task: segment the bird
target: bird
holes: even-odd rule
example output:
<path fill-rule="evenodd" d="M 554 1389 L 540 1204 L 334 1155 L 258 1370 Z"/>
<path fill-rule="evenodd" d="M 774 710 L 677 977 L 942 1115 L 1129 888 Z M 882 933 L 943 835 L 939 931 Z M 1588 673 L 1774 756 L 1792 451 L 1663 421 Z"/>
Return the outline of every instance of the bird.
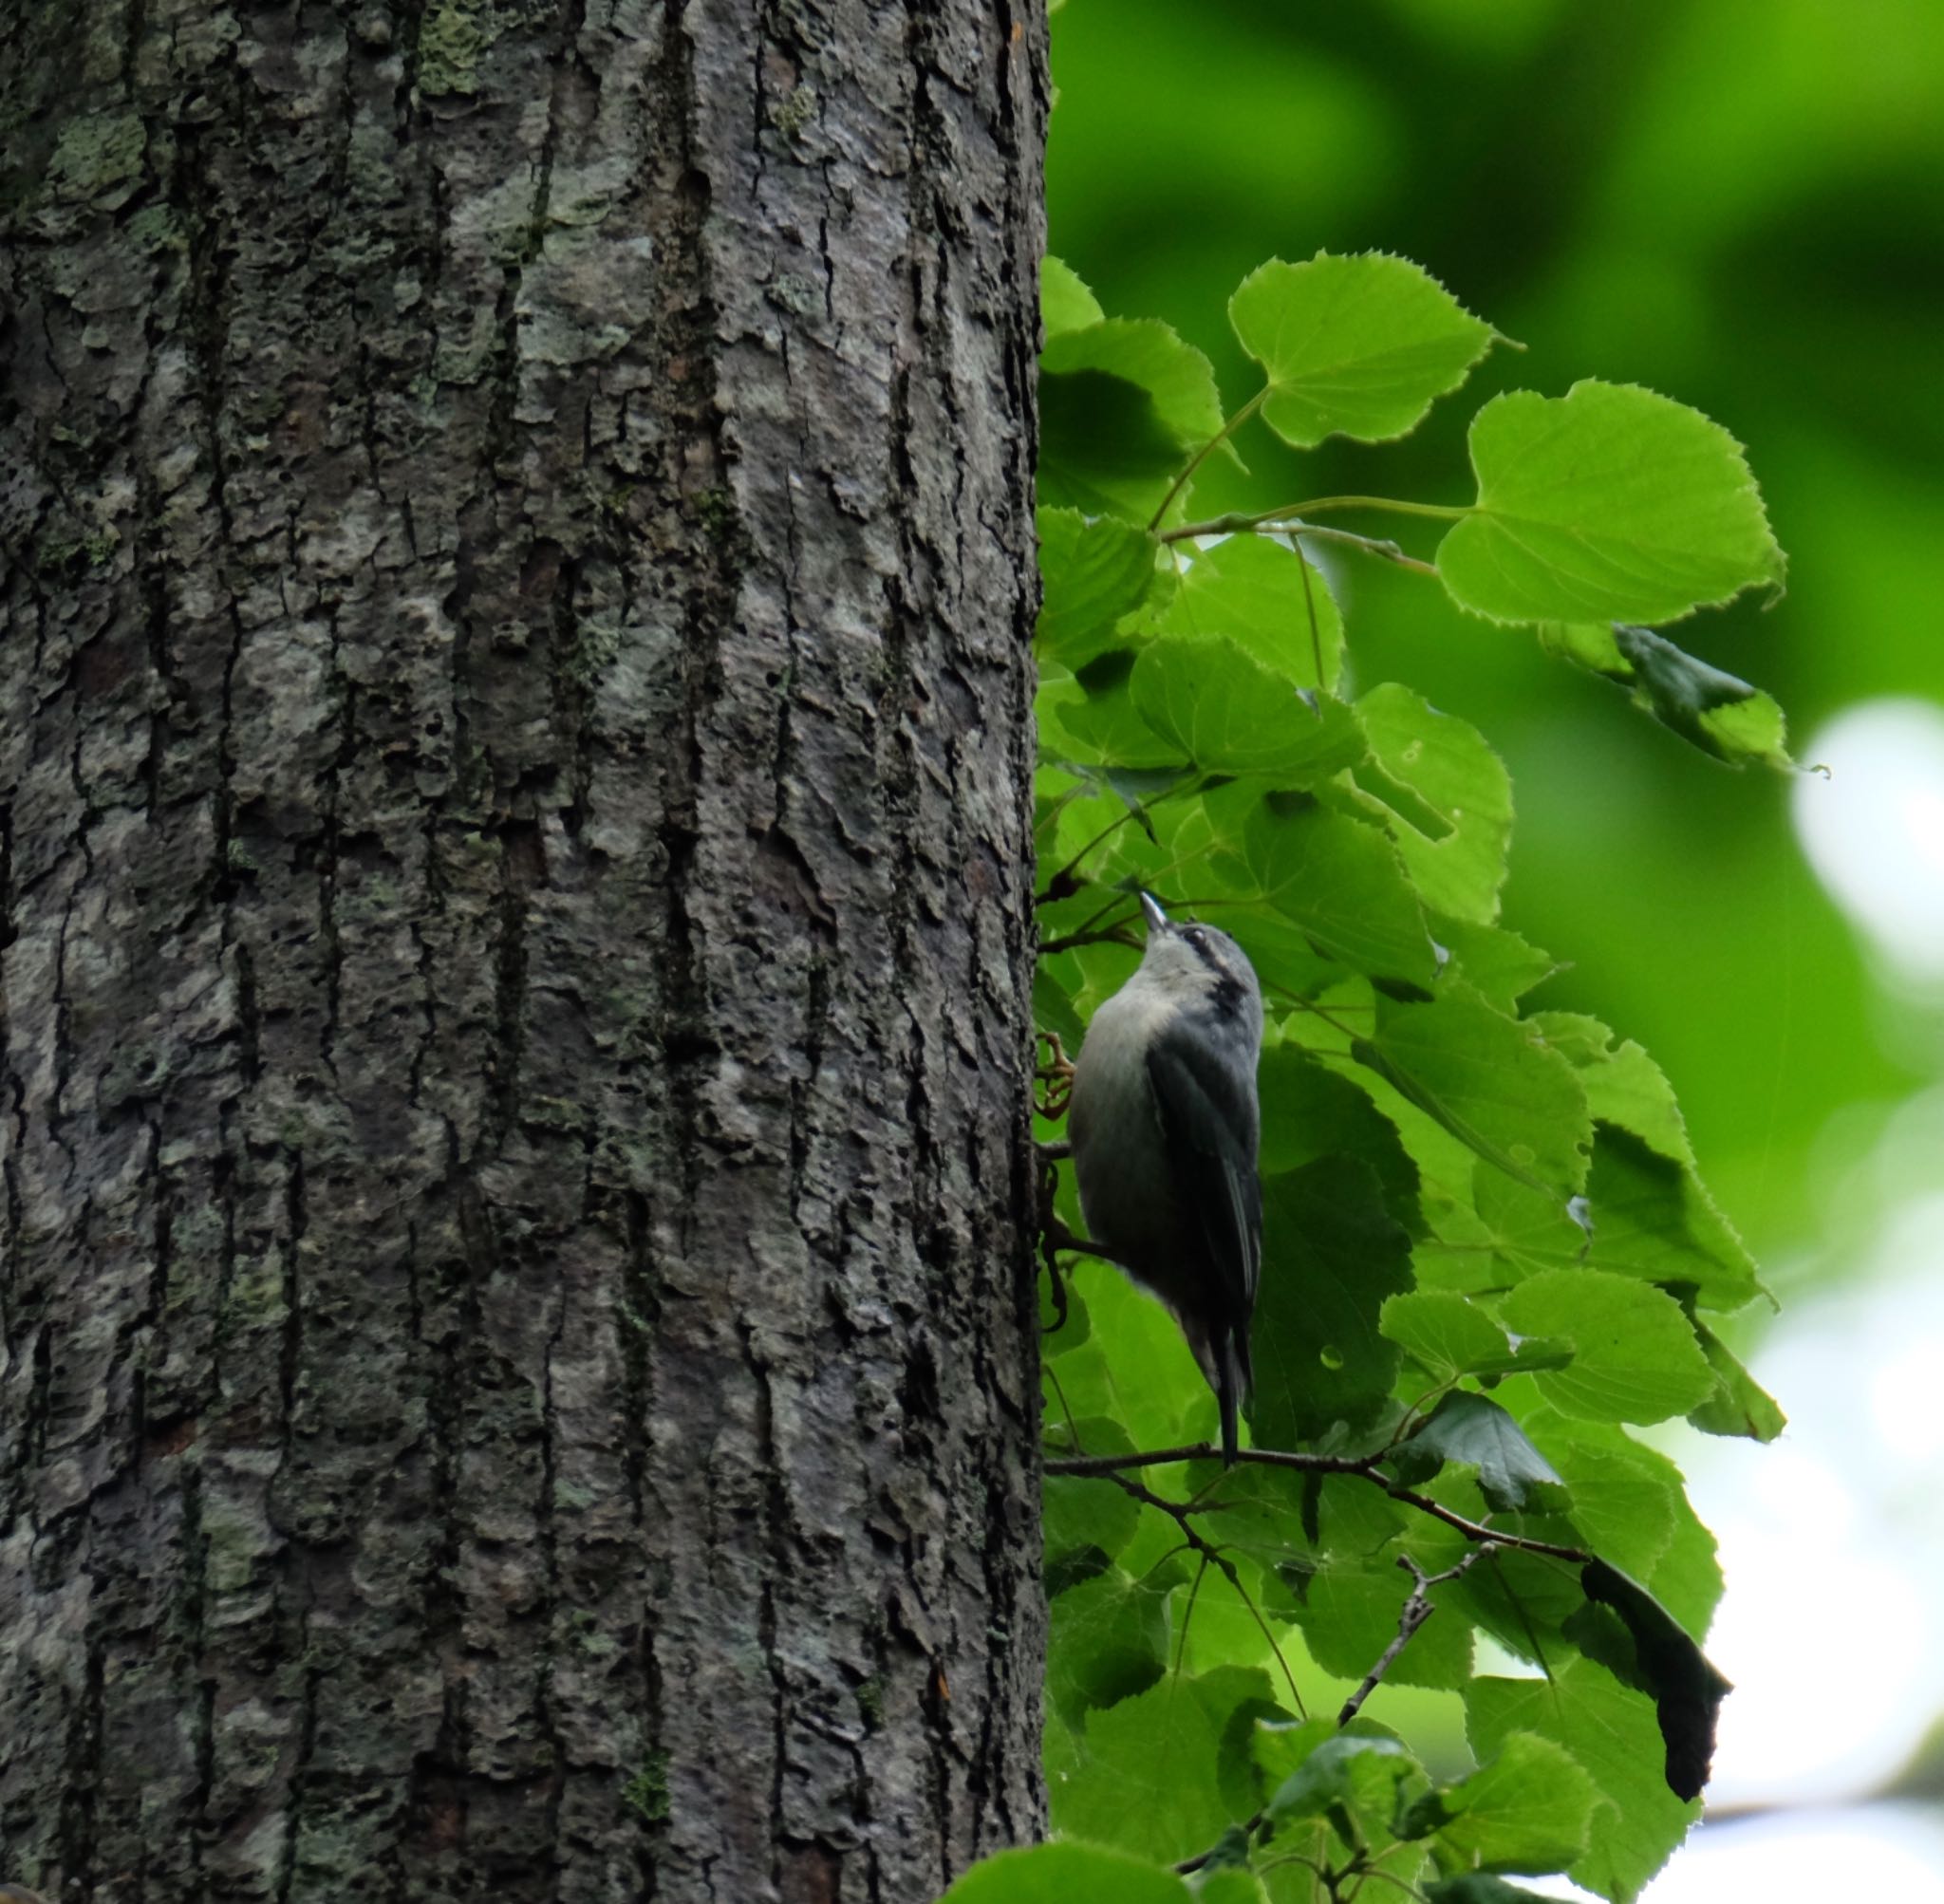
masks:
<path fill-rule="evenodd" d="M 1260 983 L 1236 940 L 1203 923 L 1173 923 L 1152 894 L 1142 893 L 1147 937 L 1143 960 L 1131 978 L 1093 1014 L 1073 1070 L 1068 1129 L 1082 1216 L 1099 1249 L 1170 1309 L 1218 1401 L 1224 1467 L 1238 1457 L 1238 1411 L 1251 1388 L 1250 1329 L 1262 1266 L 1262 1196 L 1258 1167 L 1260 1118 L 1257 1075 L 1263 1020 Z"/>

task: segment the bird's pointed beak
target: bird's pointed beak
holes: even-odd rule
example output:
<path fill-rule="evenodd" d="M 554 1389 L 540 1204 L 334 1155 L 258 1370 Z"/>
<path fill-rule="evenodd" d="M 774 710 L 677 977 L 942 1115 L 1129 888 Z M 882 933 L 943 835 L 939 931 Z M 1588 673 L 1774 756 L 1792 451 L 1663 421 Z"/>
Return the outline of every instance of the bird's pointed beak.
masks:
<path fill-rule="evenodd" d="M 1167 914 L 1152 895 L 1144 891 L 1140 896 L 1142 909 L 1150 932 L 1167 926 L 1168 923 Z"/>

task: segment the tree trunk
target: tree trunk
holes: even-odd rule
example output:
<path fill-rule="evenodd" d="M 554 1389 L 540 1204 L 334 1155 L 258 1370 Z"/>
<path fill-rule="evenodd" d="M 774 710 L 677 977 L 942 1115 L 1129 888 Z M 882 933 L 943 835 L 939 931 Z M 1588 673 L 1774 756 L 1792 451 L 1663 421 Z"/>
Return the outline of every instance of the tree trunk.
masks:
<path fill-rule="evenodd" d="M 0 1874 L 57 1899 L 927 1899 L 968 1861 L 1039 1826 L 1037 1376 L 1030 1249 L 1032 402 L 1044 31 L 1031 0 L 16 0 L 0 29 L 0 486 L 6 1223 L 0 1318 Z"/>

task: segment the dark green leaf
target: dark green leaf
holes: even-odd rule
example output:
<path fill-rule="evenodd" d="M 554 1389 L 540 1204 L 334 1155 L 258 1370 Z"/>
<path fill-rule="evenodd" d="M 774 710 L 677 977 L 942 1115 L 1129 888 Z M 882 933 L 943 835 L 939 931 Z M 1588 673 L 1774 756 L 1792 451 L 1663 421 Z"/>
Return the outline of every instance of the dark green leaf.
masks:
<path fill-rule="evenodd" d="M 1483 1759 L 1515 1732 L 1535 1732 L 1564 1746 L 1591 1776 L 1600 1795 L 1587 1850 L 1569 1869 L 1574 1879 L 1619 1904 L 1629 1904 L 1685 1834 L 1696 1812 L 1671 1794 L 1662 1776 L 1663 1750 L 1651 1703 L 1591 1660 L 1570 1658 L 1555 1666 L 1550 1679 L 1475 1678 L 1466 1689 L 1468 1733 L 1474 1751 Z"/>
<path fill-rule="evenodd" d="M 1425 905 L 1433 910 L 1483 927 L 1496 919 L 1512 821 L 1511 783 L 1503 764 L 1475 730 L 1459 719 L 1440 713 L 1406 688 L 1388 682 L 1363 694 L 1355 704 L 1376 767 L 1393 785 L 1408 790 L 1412 799 L 1386 806 L 1391 830 Z M 1390 802 L 1382 788 L 1359 773 L 1358 781 Z"/>
<path fill-rule="evenodd" d="M 1410 1239 L 1385 1209 L 1381 1186 L 1370 1166 L 1353 1157 L 1325 1157 L 1299 1169 L 1270 1178 L 1264 1185 L 1264 1260 L 1253 1337 L 1256 1387 L 1248 1415 L 1259 1446 L 1297 1448 L 1339 1420 L 1356 1423 L 1370 1419 L 1384 1403 L 1394 1376 L 1398 1351 L 1377 1332 L 1383 1299 L 1410 1284 Z"/>
<path fill-rule="evenodd" d="M 1495 1871 L 1533 1874 L 1561 1870 L 1585 1851 L 1598 1795 L 1591 1780 L 1576 1760 L 1558 1744 L 1531 1734 L 1514 1732 L 1505 1737 L 1491 1761 L 1468 1778 L 1437 1794 L 1426 1810 L 1433 1813 L 1439 1845 L 1457 1861 Z"/>
<path fill-rule="evenodd" d="M 1045 1478 L 1042 1500 L 1044 1551 L 1051 1559 L 1074 1547 L 1095 1547 L 1111 1558 L 1118 1555 L 1133 1537 L 1141 1509 L 1135 1500 L 1108 1479 L 1052 1475 Z M 1076 1423 L 1080 1447 L 1094 1455 L 1133 1452 L 1133 1445 L 1121 1422 L 1109 1417 L 1094 1417 Z M 1071 1446 L 1065 1423 L 1061 1423 L 1058 1446 Z"/>
<path fill-rule="evenodd" d="M 1084 1732 L 1074 1737 L 1072 1765 L 1049 1766 L 1053 1820 L 1056 1830 L 1168 1863 L 1196 1854 L 1217 1840 L 1234 1819 L 1222 1789 L 1220 1759 L 1238 1682 L 1251 1675 L 1225 1674 L 1221 1685 L 1206 1689 L 1193 1675 L 1172 1674 L 1144 1692 L 1087 1714 Z"/>
<path fill-rule="evenodd" d="M 1552 1898 L 1505 1882 L 1496 1876 L 1480 1872 L 1469 1872 L 1433 1881 L 1423 1888 L 1427 1904 L 1555 1904 Z"/>
<path fill-rule="evenodd" d="M 1277 1790 L 1267 1808 L 1267 1822 L 1273 1827 L 1313 1817 L 1329 1817 L 1339 1811 L 1393 1837 L 1393 1823 L 1416 1788 L 1428 1783 L 1420 1764 L 1394 1737 L 1358 1724 L 1317 1744 Z"/>
<path fill-rule="evenodd" d="M 1193 1904 L 1193 1895 L 1187 1884 L 1170 1871 L 1095 1844 L 1059 1841 L 995 1854 L 973 1866 L 945 1894 L 942 1904 Z"/>
<path fill-rule="evenodd" d="M 1075 507 L 1090 514 L 1118 514 L 1144 528 L 1190 454 L 1220 432 L 1224 420 L 1212 371 L 1206 358 L 1158 320 L 1108 319 L 1051 337 L 1041 357 L 1039 499 L 1044 505 Z"/>
<path fill-rule="evenodd" d="M 1363 756 L 1364 737 L 1351 710 L 1334 698 L 1303 694 L 1283 675 L 1272 672 L 1227 639 L 1169 637 L 1144 647 L 1131 675 L 1134 707 L 1175 755 L 1208 772 L 1269 776 L 1288 788 L 1324 779 Z"/>
<path fill-rule="evenodd" d="M 1171 1565 L 1138 1577 L 1115 1566 L 1075 1582 L 1051 1598 L 1047 1699 L 1073 1726 L 1080 1726 L 1086 1708 L 1112 1706 L 1158 1683 L 1167 1668 L 1169 1628 L 1168 1597 L 1186 1577 L 1181 1566 Z"/>
<path fill-rule="evenodd" d="M 1766 692 L 1693 658 L 1653 630 L 1624 624 L 1542 625 L 1540 635 L 1542 646 L 1632 690 L 1635 703 L 1705 753 L 1739 768 L 1753 762 L 1786 771 L 1794 766 L 1786 747 L 1786 725 L 1781 708 Z"/>
<path fill-rule="evenodd" d="M 1115 624 L 1140 605 L 1154 581 L 1156 543 L 1139 528 L 1108 516 L 1089 520 L 1075 510 L 1043 508 L 1037 513 L 1040 568 L 1044 588 L 1035 644 L 1041 661 L 1078 670 L 1116 643 Z"/>
<path fill-rule="evenodd" d="M 1264 1051 L 1257 1073 L 1262 1116 L 1261 1169 L 1265 1178 L 1293 1170 L 1326 1155 L 1342 1154 L 1357 1157 L 1377 1174 L 1388 1209 L 1408 1230 L 1415 1224 L 1418 1174 L 1394 1128 L 1353 1079 L 1328 1068 L 1299 1045 L 1280 1044 Z M 1248 948 L 1253 956 L 1258 936 L 1251 930 Z"/>
<path fill-rule="evenodd" d="M 1379 1000 L 1375 1038 L 1353 1043 L 1353 1055 L 1478 1155 L 1522 1183 L 1565 1197 L 1579 1190 L 1584 1180 L 1592 1130 L 1583 1089 L 1569 1063 L 1523 1026 L 1455 985 L 1428 1005 Z"/>
<path fill-rule="evenodd" d="M 1558 1503 L 1564 1491 L 1561 1476 L 1532 1444 L 1514 1418 L 1498 1403 L 1469 1391 L 1449 1392 L 1410 1439 L 1393 1451 L 1391 1462 L 1402 1482 L 1414 1485 L 1449 1464 L 1473 1470 L 1486 1500 L 1496 1510 L 1517 1511 Z"/>
<path fill-rule="evenodd" d="M 1302 687 L 1334 691 L 1340 670 L 1344 632 L 1337 606 L 1320 572 L 1286 543 L 1260 535 L 1231 535 L 1194 556 L 1182 572 L 1180 585 L 1157 624 L 1163 632 L 1190 637 L 1222 636 L 1234 642 L 1259 663 Z"/>
<path fill-rule="evenodd" d="M 1786 1417 L 1773 1399 L 1755 1382 L 1749 1372 L 1711 1331 L 1696 1318 L 1692 1318 L 1698 1343 L 1716 1377 L 1715 1391 L 1689 1413 L 1688 1420 L 1696 1428 L 1717 1435 L 1743 1436 L 1766 1443 L 1777 1437 L 1786 1426 Z"/>
<path fill-rule="evenodd" d="M 1341 1553 L 1324 1558 L 1305 1583 L 1296 1616 L 1312 1657 L 1323 1671 L 1353 1684 L 1361 1680 L 1397 1635 L 1399 1618 L 1413 1583 L 1395 1562 L 1398 1546 L 1369 1554 Z M 1436 1610 L 1386 1670 L 1383 1684 L 1453 1689 L 1466 1684 L 1472 1671 L 1472 1630 L 1464 1616 Z M 1434 1607 L 1442 1589 L 1432 1590 Z"/>
<path fill-rule="evenodd" d="M 1264 800 L 1249 824 L 1246 843 L 1249 865 L 1268 904 L 1298 926 L 1319 951 L 1358 972 L 1430 985 L 1435 972 L 1434 957 L 1422 914 L 1393 846 L 1379 830 L 1316 805 L 1279 805 Z"/>
<path fill-rule="evenodd" d="M 1593 1227 L 1591 1261 L 1604 1270 L 1692 1291 L 1701 1306 L 1718 1310 L 1739 1309 L 1762 1292 L 1745 1247 L 1690 1167 L 1659 1154 L 1630 1132 L 1603 1123 L 1598 1128 L 1586 1196 Z"/>

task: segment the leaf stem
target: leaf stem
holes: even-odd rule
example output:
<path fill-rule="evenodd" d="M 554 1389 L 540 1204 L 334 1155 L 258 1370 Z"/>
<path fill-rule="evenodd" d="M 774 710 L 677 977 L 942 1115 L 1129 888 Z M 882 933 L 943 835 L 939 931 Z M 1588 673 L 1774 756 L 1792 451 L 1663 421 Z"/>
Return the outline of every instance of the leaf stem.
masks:
<path fill-rule="evenodd" d="M 1198 450 L 1174 479 L 1148 524 L 1149 532 L 1153 533 L 1159 527 L 1168 510 L 1203 462 L 1261 407 L 1270 391 L 1270 386 L 1266 382 L 1262 390 L 1224 422 L 1220 431 Z"/>
<path fill-rule="evenodd" d="M 1349 510 L 1371 510 L 1450 521 L 1460 520 L 1473 512 L 1470 506 L 1437 505 L 1368 495 L 1336 495 L 1311 499 L 1255 513 L 1231 513 L 1159 532 L 1159 540 L 1166 544 L 1209 535 L 1255 532 L 1266 528 L 1280 526 L 1287 519 Z"/>
<path fill-rule="evenodd" d="M 1303 524 L 1291 526 L 1287 532 L 1294 539 L 1314 538 L 1351 548 L 1386 561 L 1413 572 L 1436 576 L 1438 572 L 1434 565 L 1408 554 L 1396 542 L 1387 539 L 1363 536 L 1355 532 L 1327 526 Z"/>

